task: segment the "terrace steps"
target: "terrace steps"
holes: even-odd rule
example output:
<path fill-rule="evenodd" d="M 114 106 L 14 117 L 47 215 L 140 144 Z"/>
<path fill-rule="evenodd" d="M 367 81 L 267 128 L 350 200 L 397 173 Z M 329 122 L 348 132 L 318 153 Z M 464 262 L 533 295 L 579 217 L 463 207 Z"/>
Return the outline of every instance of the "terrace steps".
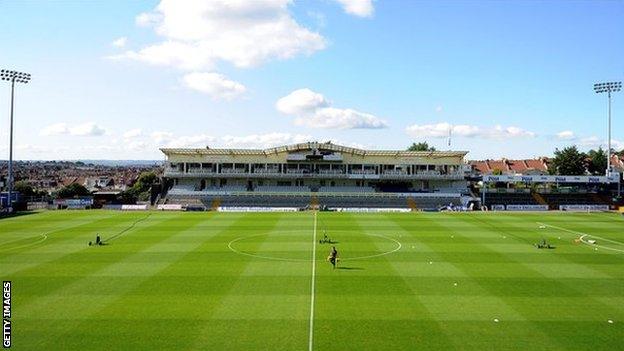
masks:
<path fill-rule="evenodd" d="M 417 211 L 418 209 L 416 201 L 413 198 L 409 197 L 407 199 L 407 204 L 409 208 L 413 211 Z"/>
<path fill-rule="evenodd" d="M 211 210 L 214 211 L 218 210 L 221 204 L 221 199 L 218 197 L 217 197 L 213 199 L 211 203 Z"/>
<path fill-rule="evenodd" d="M 533 198 L 538 204 L 543 205 L 550 205 L 544 198 L 543 196 L 538 193 L 534 192 L 531 192 L 531 194 Z"/>
<path fill-rule="evenodd" d="M 315 194 L 314 193 L 311 197 L 310 204 L 310 208 L 316 210 L 314 209 L 319 209 L 319 203 L 318 196 Z"/>

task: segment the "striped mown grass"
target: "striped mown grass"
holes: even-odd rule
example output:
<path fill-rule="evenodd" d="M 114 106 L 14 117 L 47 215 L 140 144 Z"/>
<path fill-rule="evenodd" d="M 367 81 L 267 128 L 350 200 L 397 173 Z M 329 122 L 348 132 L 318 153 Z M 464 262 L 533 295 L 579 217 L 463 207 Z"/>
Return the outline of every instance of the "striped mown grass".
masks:
<path fill-rule="evenodd" d="M 620 349 L 624 334 L 624 217 L 615 214 L 561 213 L 458 213 L 360 214 L 336 213 L 291 213 L 218 213 L 75 211 L 51 211 L 0 219 L 0 278 L 12 281 L 13 343 L 14 350 L 150 350 L 159 349 L 182 350 L 310 350 L 447 350 L 611 350 Z M 331 245 L 316 243 L 315 273 L 311 273 L 316 221 L 316 242 L 326 232 L 336 243 L 341 259 L 336 270 L 326 260 Z M 533 245 L 544 238 L 557 248 L 539 250 Z M 88 246 L 98 232 L 108 245 Z M 574 241 L 582 236 L 597 241 L 596 246 Z M 314 298 L 313 324 L 309 323 L 312 293 Z"/>

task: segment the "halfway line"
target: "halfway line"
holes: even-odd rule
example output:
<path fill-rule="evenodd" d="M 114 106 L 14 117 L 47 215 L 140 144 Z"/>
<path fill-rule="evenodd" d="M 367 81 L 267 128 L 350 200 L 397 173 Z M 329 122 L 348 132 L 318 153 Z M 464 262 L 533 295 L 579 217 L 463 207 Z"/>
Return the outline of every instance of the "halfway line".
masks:
<path fill-rule="evenodd" d="M 309 351 L 313 351 L 313 330 L 314 312 L 315 290 L 315 273 L 316 251 L 316 244 L 317 222 L 317 213 L 315 210 L 314 215 L 313 240 L 312 263 L 312 268 L 311 291 L 310 310 L 309 333 Z"/>

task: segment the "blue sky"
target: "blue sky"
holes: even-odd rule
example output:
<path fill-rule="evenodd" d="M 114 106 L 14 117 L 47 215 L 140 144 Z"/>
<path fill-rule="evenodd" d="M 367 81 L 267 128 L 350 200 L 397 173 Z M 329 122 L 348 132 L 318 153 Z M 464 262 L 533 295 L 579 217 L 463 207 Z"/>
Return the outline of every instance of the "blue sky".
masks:
<path fill-rule="evenodd" d="M 467 150 L 471 159 L 550 156 L 555 148 L 575 144 L 585 150 L 606 144 L 606 97 L 593 94 L 592 85 L 598 81 L 624 81 L 624 1 L 402 1 L 334 0 L 304 1 L 269 0 L 265 1 L 162 1 L 41 2 L 0 1 L 1 67 L 31 72 L 32 83 L 18 87 L 16 101 L 16 159 L 161 159 L 158 147 L 264 147 L 307 140 L 332 141 L 348 145 L 382 149 L 404 148 L 415 141 L 426 141 L 438 148 Z M 8 84 L 1 84 L 0 95 L 0 159 L 8 158 Z M 613 105 L 613 145 L 624 149 L 624 94 L 617 93 Z M 453 139 L 448 147 L 449 129 Z"/>

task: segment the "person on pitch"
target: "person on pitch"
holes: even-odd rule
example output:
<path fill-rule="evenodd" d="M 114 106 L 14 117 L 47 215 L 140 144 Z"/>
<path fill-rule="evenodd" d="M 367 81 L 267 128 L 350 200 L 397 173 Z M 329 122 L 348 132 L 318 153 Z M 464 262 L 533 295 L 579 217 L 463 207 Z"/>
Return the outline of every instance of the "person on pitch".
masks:
<path fill-rule="evenodd" d="M 331 239 L 328 237 L 327 232 L 326 230 L 323 230 L 323 234 L 324 234 L 322 239 L 319 239 L 319 243 L 321 244 L 332 243 Z"/>
<path fill-rule="evenodd" d="M 338 252 L 335 247 L 336 246 L 333 246 L 328 257 L 328 260 L 332 265 L 334 269 L 336 268 L 336 264 L 338 259 Z"/>

